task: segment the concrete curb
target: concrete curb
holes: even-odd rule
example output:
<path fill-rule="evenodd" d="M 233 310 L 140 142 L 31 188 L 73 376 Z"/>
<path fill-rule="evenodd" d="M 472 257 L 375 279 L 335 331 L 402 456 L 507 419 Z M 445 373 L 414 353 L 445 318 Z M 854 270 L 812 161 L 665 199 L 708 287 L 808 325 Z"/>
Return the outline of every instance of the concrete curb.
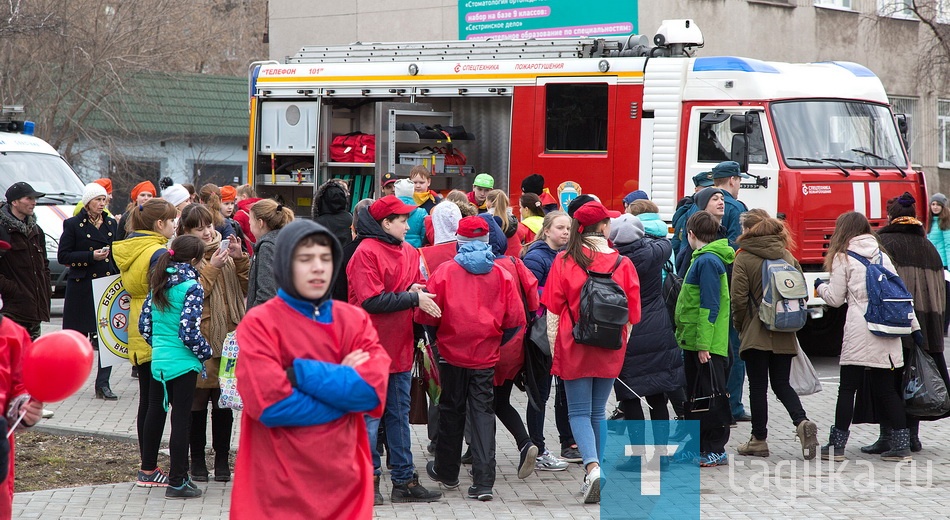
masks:
<path fill-rule="evenodd" d="M 77 435 L 107 439 L 113 441 L 137 444 L 138 440 L 135 436 L 125 435 L 109 432 L 103 432 L 91 431 L 82 429 L 57 426 L 48 426 L 38 425 L 27 430 L 54 435 L 62 436 L 65 435 Z"/>

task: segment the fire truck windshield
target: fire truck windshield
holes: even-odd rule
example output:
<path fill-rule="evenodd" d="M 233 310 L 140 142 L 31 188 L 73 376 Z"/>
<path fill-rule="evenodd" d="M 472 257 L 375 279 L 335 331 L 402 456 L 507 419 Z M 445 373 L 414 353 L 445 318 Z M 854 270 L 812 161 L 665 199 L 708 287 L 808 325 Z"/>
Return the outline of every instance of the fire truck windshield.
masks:
<path fill-rule="evenodd" d="M 797 168 L 828 168 L 824 161 L 805 161 L 804 158 L 824 159 L 834 158 L 878 168 L 906 167 L 907 163 L 892 114 L 886 106 L 857 101 L 821 100 L 775 102 L 771 106 L 771 112 L 780 148 L 786 163 Z M 857 153 L 854 149 L 866 150 L 879 157 Z"/>

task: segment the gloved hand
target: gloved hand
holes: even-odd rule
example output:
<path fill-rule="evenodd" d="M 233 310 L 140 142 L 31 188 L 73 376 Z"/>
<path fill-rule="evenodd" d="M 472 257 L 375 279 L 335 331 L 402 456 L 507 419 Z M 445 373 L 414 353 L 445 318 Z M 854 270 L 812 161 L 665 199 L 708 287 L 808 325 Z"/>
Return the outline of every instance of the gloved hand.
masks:
<path fill-rule="evenodd" d="M 816 278 L 814 282 L 814 288 L 817 292 L 819 286 L 824 283 L 826 283 L 825 281 L 819 278 Z"/>
<path fill-rule="evenodd" d="M 916 346 L 923 348 L 925 343 L 924 338 L 920 330 L 913 331 L 911 335 Z"/>

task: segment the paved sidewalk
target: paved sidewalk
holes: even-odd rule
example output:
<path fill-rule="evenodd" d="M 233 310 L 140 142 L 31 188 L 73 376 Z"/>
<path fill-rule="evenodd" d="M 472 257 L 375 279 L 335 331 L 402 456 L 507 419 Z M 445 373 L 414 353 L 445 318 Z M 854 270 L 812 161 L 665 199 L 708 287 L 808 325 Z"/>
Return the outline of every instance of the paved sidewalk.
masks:
<path fill-rule="evenodd" d="M 830 466 L 812 461 L 806 466 L 786 412 L 774 396 L 770 398 L 770 458 L 735 457 L 729 466 L 702 470 L 701 505 L 703 518 L 717 519 L 808 518 L 812 519 L 889 518 L 946 518 L 950 509 L 950 493 L 945 492 L 950 476 L 950 450 L 945 449 L 950 438 L 950 420 L 922 424 L 921 435 L 925 450 L 914 456 L 914 464 L 897 465 L 880 461 L 878 457 L 861 454 L 858 448 L 876 439 L 877 425 L 854 425 L 847 451 L 848 463 Z M 498 472 L 494 501 L 485 503 L 465 499 L 462 493 L 468 484 L 463 475 L 461 490 L 451 490 L 441 503 L 391 505 L 388 500 L 389 484 L 384 474 L 383 490 L 388 503 L 376 508 L 377 518 L 423 519 L 469 518 L 522 520 L 532 518 L 599 519 L 599 507 L 582 505 L 579 491 L 584 473 L 578 464 L 561 473 L 537 473 L 524 480 L 517 479 L 515 468 L 519 458 L 510 435 L 498 424 Z M 15 519 L 92 518 L 107 520 L 226 518 L 230 505 L 230 484 L 213 483 L 201 484 L 206 494 L 197 500 L 165 501 L 162 490 L 144 490 L 129 483 L 15 494 Z M 129 377 L 129 368 L 123 364 L 113 373 L 113 388 L 122 398 L 113 404 L 92 398 L 92 382 L 71 399 L 49 406 L 57 414 L 42 425 L 50 430 L 105 434 L 127 438 L 134 437 L 137 383 Z M 825 391 L 801 399 L 811 419 L 818 423 L 820 442 L 825 443 L 833 417 L 837 386 L 837 358 L 816 358 Z M 425 426 L 413 426 L 415 464 L 421 471 L 429 457 L 425 450 Z M 733 430 L 727 448 L 733 455 L 737 445 L 750 437 L 750 423 L 742 423 Z M 552 408 L 548 410 L 546 439 L 557 440 Z M 524 395 L 516 392 L 517 408 L 524 409 Z M 423 476 L 424 485 L 433 485 Z M 237 443 L 237 425 L 233 445 Z"/>

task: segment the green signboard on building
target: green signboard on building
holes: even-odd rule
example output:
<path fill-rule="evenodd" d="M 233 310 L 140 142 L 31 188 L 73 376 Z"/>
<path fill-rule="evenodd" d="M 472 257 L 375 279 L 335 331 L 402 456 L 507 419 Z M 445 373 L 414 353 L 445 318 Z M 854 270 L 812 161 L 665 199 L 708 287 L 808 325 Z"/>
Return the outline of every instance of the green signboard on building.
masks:
<path fill-rule="evenodd" d="M 594 2 L 587 0 L 460 0 L 458 4 L 459 16 L 459 38 L 467 40 L 545 38 L 571 38 L 634 34 L 637 29 L 637 14 L 638 0 L 601 0 Z"/>

